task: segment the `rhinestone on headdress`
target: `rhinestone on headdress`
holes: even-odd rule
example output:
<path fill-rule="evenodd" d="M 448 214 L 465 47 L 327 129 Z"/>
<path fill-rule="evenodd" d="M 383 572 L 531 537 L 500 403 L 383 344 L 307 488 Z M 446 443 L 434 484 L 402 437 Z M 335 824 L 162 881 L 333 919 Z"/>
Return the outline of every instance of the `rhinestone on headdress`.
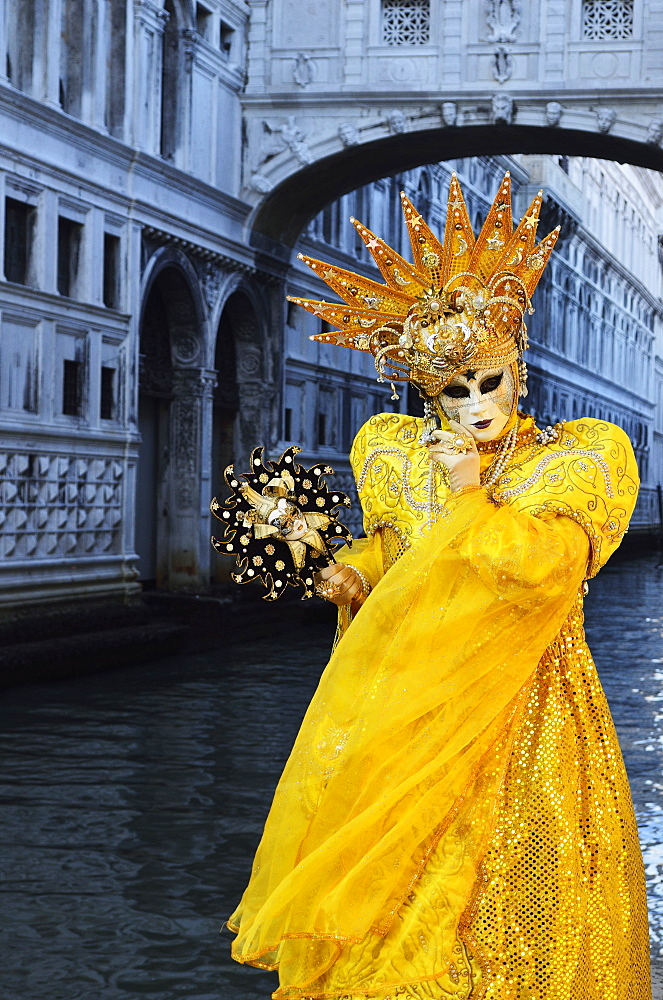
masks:
<path fill-rule="evenodd" d="M 510 175 L 507 171 L 479 235 L 475 238 L 458 178 L 452 173 L 444 240 L 441 244 L 403 192 L 400 197 L 412 248 L 412 264 L 355 219 L 351 219 L 384 278 L 384 284 L 336 266 L 299 254 L 300 258 L 345 301 L 342 305 L 293 297 L 289 298 L 337 329 L 315 335 L 310 339 L 350 347 L 373 354 L 380 380 L 413 381 L 429 396 L 435 396 L 459 372 L 471 367 L 496 367 L 517 360 L 528 346 L 524 314 L 532 311 L 530 299 L 559 235 L 559 226 L 536 245 L 536 230 L 543 197 L 539 191 L 514 232 L 512 219 Z"/>

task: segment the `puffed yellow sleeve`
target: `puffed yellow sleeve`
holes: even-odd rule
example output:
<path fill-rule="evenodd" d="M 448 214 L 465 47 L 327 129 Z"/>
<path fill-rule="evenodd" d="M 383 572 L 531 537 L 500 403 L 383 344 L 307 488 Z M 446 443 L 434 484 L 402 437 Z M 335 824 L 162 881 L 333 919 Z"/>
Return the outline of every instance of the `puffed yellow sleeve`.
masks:
<path fill-rule="evenodd" d="M 532 459 L 510 469 L 501 477 L 494 495 L 497 502 L 538 517 L 553 514 L 562 515 L 577 522 L 585 532 L 590 544 L 586 574 L 587 579 L 593 577 L 618 547 L 626 531 L 637 500 L 639 481 L 636 459 L 628 437 L 620 426 L 589 418 L 563 423 L 558 441 L 542 452 L 535 453 Z"/>

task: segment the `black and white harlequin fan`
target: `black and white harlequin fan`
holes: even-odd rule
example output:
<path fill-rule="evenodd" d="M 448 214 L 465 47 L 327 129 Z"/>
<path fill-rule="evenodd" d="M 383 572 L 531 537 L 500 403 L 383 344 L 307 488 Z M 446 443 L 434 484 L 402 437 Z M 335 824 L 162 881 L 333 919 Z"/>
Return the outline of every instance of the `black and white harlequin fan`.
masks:
<path fill-rule="evenodd" d="M 211 537 L 212 545 L 218 553 L 235 555 L 237 570 L 231 574 L 233 581 L 242 584 L 259 578 L 267 589 L 265 599 L 275 600 L 290 586 L 304 588 L 303 599 L 313 596 L 314 573 L 335 561 L 332 550 L 335 545 L 352 543 L 352 533 L 334 516 L 340 505 L 351 507 L 351 502 L 346 494 L 328 488 L 324 476 L 334 474 L 332 467 L 317 465 L 308 470 L 297 464 L 294 457 L 302 449 L 290 445 L 276 461 L 265 460 L 263 447 L 254 448 L 250 458 L 251 472 L 237 475 L 232 464 L 223 473 L 231 494 L 221 505 L 215 497 L 210 504 L 211 511 L 225 526 L 224 540 Z"/>

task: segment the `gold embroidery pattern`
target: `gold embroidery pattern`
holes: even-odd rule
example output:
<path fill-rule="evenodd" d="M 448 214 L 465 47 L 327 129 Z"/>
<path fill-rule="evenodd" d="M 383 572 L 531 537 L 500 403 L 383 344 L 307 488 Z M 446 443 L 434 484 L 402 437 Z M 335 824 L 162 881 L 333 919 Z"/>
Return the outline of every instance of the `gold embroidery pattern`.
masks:
<path fill-rule="evenodd" d="M 631 474 L 634 466 L 630 444 L 622 429 L 602 421 L 580 420 L 559 425 L 560 435 L 555 443 L 534 449 L 509 468 L 499 480 L 492 498 L 499 504 L 508 503 L 516 509 L 538 517 L 548 512 L 571 517 L 581 525 L 590 538 L 591 550 L 587 576 L 594 576 L 620 542 L 628 526 L 628 521 L 638 489 L 637 477 Z"/>
<path fill-rule="evenodd" d="M 503 500 L 509 500 L 526 491 L 543 477 L 548 466 L 553 462 L 567 458 L 575 459 L 584 456 L 592 459 L 600 469 L 603 475 L 606 495 L 610 498 L 614 497 L 611 482 L 610 467 L 603 457 L 596 452 L 589 450 L 578 450 L 574 451 L 564 451 L 546 455 L 538 464 L 529 477 L 517 486 L 500 490 L 500 495 Z M 565 472 L 556 468 L 547 474 L 547 482 L 561 482 Z M 584 463 L 578 462 L 579 471 L 588 471 L 591 467 Z"/>
<path fill-rule="evenodd" d="M 367 536 L 388 525 L 404 543 L 403 551 L 424 526 L 431 509 L 428 492 L 430 466 L 427 451 L 418 444 L 422 429 L 422 420 L 398 414 L 379 414 L 369 420 L 356 439 L 351 457 L 364 512 L 364 525 Z M 433 517 L 437 518 L 444 515 L 444 501 L 448 495 L 443 473 L 436 465 L 435 472 L 435 496 L 432 506 Z"/>

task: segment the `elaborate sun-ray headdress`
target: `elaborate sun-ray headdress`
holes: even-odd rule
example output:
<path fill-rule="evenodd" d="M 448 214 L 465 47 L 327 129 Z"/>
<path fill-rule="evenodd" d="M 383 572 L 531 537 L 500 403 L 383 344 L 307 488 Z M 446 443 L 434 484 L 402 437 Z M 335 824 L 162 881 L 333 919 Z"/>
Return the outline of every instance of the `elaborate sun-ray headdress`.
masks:
<path fill-rule="evenodd" d="M 475 238 L 457 175 L 452 173 L 444 240 L 441 244 L 403 192 L 400 197 L 412 248 L 413 262 L 408 262 L 357 220 L 351 219 L 384 278 L 384 284 L 336 266 L 299 254 L 300 258 L 344 300 L 344 305 L 293 297 L 289 298 L 337 329 L 315 335 L 311 339 L 372 353 L 380 380 L 413 381 L 429 396 L 436 396 L 458 372 L 471 368 L 497 367 L 520 359 L 527 346 L 526 313 L 532 311 L 530 299 L 556 242 L 559 226 L 538 244 L 534 243 L 543 194 L 539 191 L 514 232 L 512 217 L 510 175 L 507 171 L 479 235 Z"/>

